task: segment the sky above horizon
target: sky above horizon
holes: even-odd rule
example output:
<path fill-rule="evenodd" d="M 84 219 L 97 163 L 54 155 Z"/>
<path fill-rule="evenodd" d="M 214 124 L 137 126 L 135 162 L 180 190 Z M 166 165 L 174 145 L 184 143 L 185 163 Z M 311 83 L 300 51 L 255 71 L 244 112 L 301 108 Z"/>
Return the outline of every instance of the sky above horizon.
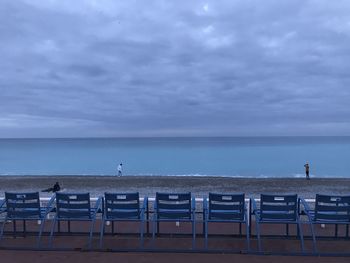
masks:
<path fill-rule="evenodd" d="M 155 0 L 146 1 L 86 0 L 1 0 L 0 8 L 0 137 L 183 136 L 263 136 L 286 135 L 350 135 L 350 1 L 346 0 L 238 0 L 187 1 Z"/>

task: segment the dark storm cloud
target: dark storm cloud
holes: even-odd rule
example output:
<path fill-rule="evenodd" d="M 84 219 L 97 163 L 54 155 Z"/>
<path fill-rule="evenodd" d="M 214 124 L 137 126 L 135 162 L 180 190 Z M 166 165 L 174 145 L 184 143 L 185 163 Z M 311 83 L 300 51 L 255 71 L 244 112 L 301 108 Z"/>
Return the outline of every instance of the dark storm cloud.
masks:
<path fill-rule="evenodd" d="M 0 137 L 97 136 L 155 136 L 282 135 L 348 135 L 350 131 L 350 88 L 350 1 L 302 0 L 275 1 L 270 0 L 228 1 L 116 1 L 108 0 L 50 1 L 28 0 L 17 1 L 3 0 L 0 6 Z"/>

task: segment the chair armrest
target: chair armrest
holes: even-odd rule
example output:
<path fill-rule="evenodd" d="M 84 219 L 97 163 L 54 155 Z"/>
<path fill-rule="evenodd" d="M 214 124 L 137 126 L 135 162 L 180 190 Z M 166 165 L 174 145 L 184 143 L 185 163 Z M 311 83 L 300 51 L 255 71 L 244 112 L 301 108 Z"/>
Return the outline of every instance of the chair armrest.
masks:
<path fill-rule="evenodd" d="M 143 222 L 145 216 L 145 212 L 147 208 L 148 204 L 148 198 L 147 196 L 145 197 L 144 198 L 142 206 L 140 210 L 140 217 Z"/>
<path fill-rule="evenodd" d="M 153 220 L 156 220 L 157 218 L 157 202 L 156 197 L 153 203 Z"/>
<path fill-rule="evenodd" d="M 256 217 L 259 219 L 260 219 L 260 215 L 259 215 L 257 206 L 256 202 L 254 198 L 249 199 L 251 200 L 252 210 L 252 212 L 255 216 Z"/>
<path fill-rule="evenodd" d="M 202 219 L 206 220 L 208 219 L 209 209 L 208 204 L 208 200 L 206 196 L 204 196 L 203 199 L 203 206 L 204 218 Z"/>
<path fill-rule="evenodd" d="M 191 197 L 191 210 L 193 213 L 196 209 L 196 201 L 195 197 Z"/>
<path fill-rule="evenodd" d="M 252 211 L 253 213 L 258 210 L 257 207 L 257 206 L 256 202 L 254 198 L 250 198 L 252 206 Z"/>
<path fill-rule="evenodd" d="M 157 207 L 157 201 L 155 198 L 154 202 L 153 207 L 155 213 L 156 213 Z"/>
<path fill-rule="evenodd" d="M 6 199 L 0 201 L 0 213 L 6 210 L 5 207 L 5 202 L 6 204 L 5 200 Z"/>
<path fill-rule="evenodd" d="M 191 213 L 193 218 L 191 219 L 195 220 L 196 203 L 196 201 L 195 197 L 191 197 Z"/>
<path fill-rule="evenodd" d="M 304 208 L 304 210 L 309 217 L 312 215 L 310 213 L 312 210 L 309 205 L 304 198 L 299 198 L 300 202 Z"/>
<path fill-rule="evenodd" d="M 98 212 L 100 208 L 102 211 L 102 197 L 100 197 L 102 196 L 98 197 L 97 201 L 96 201 L 93 213 L 93 217 L 96 217 L 96 215 Z"/>
<path fill-rule="evenodd" d="M 48 203 L 47 204 L 45 211 L 45 215 L 46 215 L 51 212 L 54 208 L 54 203 L 56 199 L 56 194 L 54 194 L 50 199 Z"/>
<path fill-rule="evenodd" d="M 141 210 L 145 211 L 147 207 L 148 203 L 148 197 L 146 197 L 148 196 L 144 197 L 143 204 L 141 208 Z"/>
<path fill-rule="evenodd" d="M 208 205 L 208 200 L 206 196 L 204 196 L 203 199 L 203 211 L 206 213 L 208 213 L 208 208 L 209 210 Z"/>

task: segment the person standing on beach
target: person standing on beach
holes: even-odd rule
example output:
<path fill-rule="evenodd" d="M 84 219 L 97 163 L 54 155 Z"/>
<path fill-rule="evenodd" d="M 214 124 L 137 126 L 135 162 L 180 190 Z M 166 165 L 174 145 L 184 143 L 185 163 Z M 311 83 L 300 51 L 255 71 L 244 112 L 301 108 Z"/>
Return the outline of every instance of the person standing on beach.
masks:
<path fill-rule="evenodd" d="M 309 164 L 307 163 L 304 165 L 305 169 L 306 179 L 309 180 L 310 180 L 309 171 Z"/>
<path fill-rule="evenodd" d="M 122 163 L 120 163 L 117 168 L 118 174 L 118 176 L 122 176 Z"/>

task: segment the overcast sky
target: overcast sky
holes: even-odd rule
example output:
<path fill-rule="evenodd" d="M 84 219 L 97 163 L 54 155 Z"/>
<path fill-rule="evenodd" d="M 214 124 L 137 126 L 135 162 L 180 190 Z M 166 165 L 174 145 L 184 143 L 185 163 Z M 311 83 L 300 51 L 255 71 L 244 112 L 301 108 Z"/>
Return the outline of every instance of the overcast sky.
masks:
<path fill-rule="evenodd" d="M 350 135 L 350 0 L 344 0 L 232 0 L 140 1 L 122 0 L 0 0 L 0 137 L 74 137 L 107 136 L 243 136 L 273 135 Z"/>

